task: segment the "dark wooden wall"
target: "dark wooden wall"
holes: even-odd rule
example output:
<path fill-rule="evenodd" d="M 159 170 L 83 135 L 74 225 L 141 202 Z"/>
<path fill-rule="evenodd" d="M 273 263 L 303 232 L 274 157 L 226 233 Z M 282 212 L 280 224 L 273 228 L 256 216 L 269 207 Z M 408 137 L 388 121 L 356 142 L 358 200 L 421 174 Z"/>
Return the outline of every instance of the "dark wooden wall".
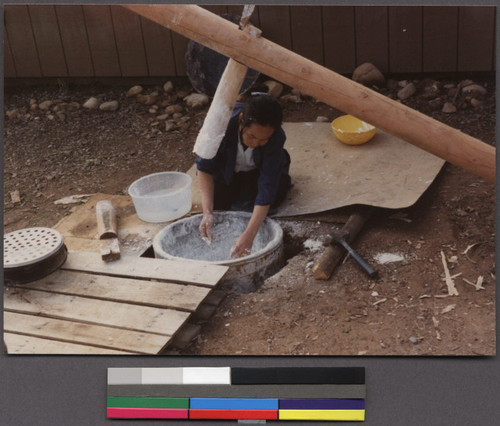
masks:
<path fill-rule="evenodd" d="M 452 72 L 494 71 L 495 63 L 495 7 L 453 6 L 257 6 L 251 21 L 263 31 L 263 36 L 339 73 L 350 74 L 357 65 L 369 61 L 387 73 Z M 188 40 L 117 5 L 33 5 L 19 4 L 4 6 L 4 75 L 9 78 L 40 77 L 166 77 L 185 76 L 184 56 Z M 206 6 L 212 12 L 241 14 L 242 5 L 234 6 Z"/>

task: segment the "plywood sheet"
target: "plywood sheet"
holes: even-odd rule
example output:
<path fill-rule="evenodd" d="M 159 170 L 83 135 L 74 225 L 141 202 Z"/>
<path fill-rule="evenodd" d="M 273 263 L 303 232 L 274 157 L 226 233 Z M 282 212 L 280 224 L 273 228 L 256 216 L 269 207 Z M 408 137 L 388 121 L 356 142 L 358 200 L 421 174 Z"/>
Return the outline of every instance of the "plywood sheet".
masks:
<path fill-rule="evenodd" d="M 284 202 L 274 216 L 279 217 L 311 214 L 357 204 L 369 205 L 383 208 L 400 209 L 413 205 L 431 184 L 441 169 L 445 161 L 397 138 L 379 130 L 372 140 L 366 144 L 358 146 L 345 145 L 336 139 L 329 123 L 284 123 L 283 127 L 287 136 L 285 147 L 291 155 L 291 166 L 290 170 L 293 186 Z M 195 165 L 188 172 L 193 178 L 193 211 L 201 205 L 201 199 L 196 181 Z"/>

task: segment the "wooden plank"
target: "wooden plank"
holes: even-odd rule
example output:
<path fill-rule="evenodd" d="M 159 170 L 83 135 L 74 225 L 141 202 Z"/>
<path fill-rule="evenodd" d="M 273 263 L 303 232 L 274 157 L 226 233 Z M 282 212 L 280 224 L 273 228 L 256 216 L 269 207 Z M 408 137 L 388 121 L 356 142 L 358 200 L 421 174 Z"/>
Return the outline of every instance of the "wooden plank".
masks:
<path fill-rule="evenodd" d="M 202 5 L 201 7 L 204 9 L 209 11 L 217 15 L 227 14 L 227 6 L 223 5 Z"/>
<path fill-rule="evenodd" d="M 321 8 L 312 6 L 296 6 L 291 8 L 292 50 L 302 56 L 311 60 L 320 65 L 324 64 L 323 49 L 322 22 Z"/>
<path fill-rule="evenodd" d="M 54 293 L 76 295 L 117 302 L 134 303 L 156 307 L 169 308 L 194 312 L 210 291 L 209 288 L 161 282 L 138 280 L 120 277 L 113 277 L 70 271 L 59 270 L 35 282 L 25 284 L 21 287 L 37 290 L 50 291 Z"/>
<path fill-rule="evenodd" d="M 171 31 L 162 26 L 147 19 L 141 17 L 142 34 L 144 39 L 145 49 L 150 76 L 160 76 L 164 77 L 176 75 L 175 63 L 173 57 L 172 34 Z"/>
<path fill-rule="evenodd" d="M 494 70 L 495 21 L 495 7 L 459 6 L 458 53 L 458 71 L 489 71 Z"/>
<path fill-rule="evenodd" d="M 172 336 L 187 319 L 190 315 L 184 312 L 120 303 L 104 301 L 76 296 L 61 295 L 42 291 L 17 289 L 4 295 L 4 307 L 6 311 L 47 316 L 51 318 L 71 320 L 93 324 L 104 325 L 143 332 L 160 334 L 168 337 Z"/>
<path fill-rule="evenodd" d="M 227 270 L 227 266 L 207 264 L 201 262 L 183 261 L 178 261 L 162 259 L 126 257 L 124 256 L 119 260 L 109 263 L 103 262 L 98 253 L 82 252 L 69 252 L 66 262 L 63 265 L 61 269 L 79 271 L 90 272 L 127 277 L 155 279 L 165 281 L 171 281 L 211 287 L 217 284 Z"/>
<path fill-rule="evenodd" d="M 3 38 L 4 44 L 4 76 L 7 78 L 14 78 L 17 76 L 14 61 L 11 50 L 7 32 L 4 26 L 3 30 L 4 40 Z"/>
<path fill-rule="evenodd" d="M 324 44 L 325 66 L 339 73 L 351 74 L 355 68 L 356 64 L 354 9 L 352 6 L 340 6 L 336 7 L 326 6 L 323 9 L 323 30 Z"/>
<path fill-rule="evenodd" d="M 87 32 L 92 60 L 96 77 L 109 76 L 121 76 L 121 70 L 115 40 L 113 26 L 111 16 L 110 6 L 104 5 L 82 5 L 83 9 Z"/>
<path fill-rule="evenodd" d="M 55 8 L 67 65 L 69 77 L 81 77 L 94 76 L 94 72 L 90 50 L 85 23 L 83 9 L 81 5 L 56 5 Z"/>
<path fill-rule="evenodd" d="M 140 17 L 136 14 L 118 5 L 116 6 L 111 6 L 111 13 L 119 59 L 121 67 L 122 75 L 126 77 L 131 76 L 148 76 L 149 72 L 146 59 L 142 34 Z"/>
<path fill-rule="evenodd" d="M 423 26 L 422 30 L 423 38 L 423 72 L 452 72 L 456 71 L 457 63 L 457 39 L 458 35 L 457 30 L 458 8 L 447 6 L 429 6 L 423 7 Z"/>
<path fill-rule="evenodd" d="M 261 36 L 287 49 L 291 49 L 292 44 L 292 40 L 290 22 L 290 6 L 259 6 L 260 28 L 263 32 Z"/>
<path fill-rule="evenodd" d="M 8 332 L 27 335 L 33 337 L 60 341 L 75 344 L 92 346 L 96 348 L 116 350 L 140 354 L 157 354 L 165 344 L 167 338 L 161 335 L 138 332 L 123 329 L 50 318 L 16 313 L 6 311 L 4 315 L 4 331 Z"/>
<path fill-rule="evenodd" d="M 59 30 L 56 13 L 53 5 L 31 5 L 27 7 L 31 18 L 32 26 L 43 76 L 46 77 L 59 77 L 68 75 L 65 58 L 60 35 Z"/>
<path fill-rule="evenodd" d="M 7 32 L 14 62 L 17 72 L 17 77 L 41 77 L 42 73 L 32 29 L 30 18 L 27 5 L 8 5 L 4 7 L 4 16 L 5 28 Z"/>
<path fill-rule="evenodd" d="M 389 8 L 389 72 L 393 73 L 422 72 L 422 7 L 414 6 L 395 6 Z"/>
<path fill-rule="evenodd" d="M 8 350 L 8 354 L 76 354 L 89 355 L 93 354 L 102 355 L 129 355 L 129 353 L 115 350 L 104 349 L 95 347 L 68 343 L 22 335 L 9 333 L 4 333 L 4 337 Z"/>
<path fill-rule="evenodd" d="M 355 6 L 355 13 L 356 51 L 356 59 L 357 65 L 367 62 L 371 62 L 382 72 L 388 72 L 388 12 L 386 6 Z"/>
<path fill-rule="evenodd" d="M 174 56 L 175 63 L 177 76 L 187 76 L 187 70 L 185 58 L 186 53 L 189 40 L 185 37 L 175 32 L 172 32 L 172 41 Z"/>

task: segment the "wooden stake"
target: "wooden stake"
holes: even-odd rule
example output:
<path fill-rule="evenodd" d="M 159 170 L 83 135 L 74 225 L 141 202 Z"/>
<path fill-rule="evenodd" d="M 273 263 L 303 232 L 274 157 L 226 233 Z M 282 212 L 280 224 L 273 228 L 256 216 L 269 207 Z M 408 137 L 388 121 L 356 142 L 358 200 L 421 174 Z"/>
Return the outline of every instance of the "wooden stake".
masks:
<path fill-rule="evenodd" d="M 333 272 L 335 268 L 345 254 L 345 250 L 340 244 L 334 244 L 327 247 L 320 258 L 313 266 L 311 270 L 314 278 L 320 280 L 328 280 Z M 364 206 L 361 206 L 359 211 L 352 214 L 349 218 L 347 222 L 341 230 L 341 232 L 348 232 L 347 242 L 349 243 L 354 240 L 359 233 L 366 222 L 373 212 L 373 208 Z"/>
<path fill-rule="evenodd" d="M 200 7 L 193 5 L 125 5 L 124 7 L 210 48 L 266 75 L 300 90 L 304 94 L 311 96 L 346 113 L 351 114 L 391 134 L 490 181 L 495 182 L 495 148 L 461 132 L 357 83 L 261 37 L 257 38 L 239 30 L 238 26 Z"/>

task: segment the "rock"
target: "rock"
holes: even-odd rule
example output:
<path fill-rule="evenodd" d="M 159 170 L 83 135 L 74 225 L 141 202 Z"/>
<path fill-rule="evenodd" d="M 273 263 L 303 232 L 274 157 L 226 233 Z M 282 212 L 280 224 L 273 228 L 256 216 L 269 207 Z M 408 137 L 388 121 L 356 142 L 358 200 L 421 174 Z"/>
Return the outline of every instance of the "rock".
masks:
<path fill-rule="evenodd" d="M 398 91 L 397 95 L 398 99 L 402 100 L 406 100 L 412 96 L 416 93 L 416 88 L 414 84 L 415 83 L 410 83 Z"/>
<path fill-rule="evenodd" d="M 483 87 L 477 84 L 472 84 L 471 85 L 467 85 L 467 86 L 462 88 L 462 93 L 467 94 L 472 94 L 476 95 L 483 96 L 487 94 L 487 90 Z"/>
<path fill-rule="evenodd" d="M 38 106 L 40 110 L 44 110 L 45 111 L 50 109 L 50 108 L 53 104 L 53 102 L 49 100 L 48 100 L 39 104 L 39 106 Z"/>
<path fill-rule="evenodd" d="M 421 97 L 425 99 L 434 99 L 439 95 L 439 91 L 440 91 L 437 83 L 436 82 L 429 85 L 425 86 L 423 93 Z"/>
<path fill-rule="evenodd" d="M 165 113 L 171 115 L 175 114 L 176 113 L 180 113 L 184 112 L 184 108 L 183 106 L 178 104 L 174 104 L 174 105 L 167 106 L 165 109 Z"/>
<path fill-rule="evenodd" d="M 32 98 L 31 98 L 29 103 L 31 104 L 29 105 L 32 105 L 37 103 L 36 99 Z"/>
<path fill-rule="evenodd" d="M 452 89 L 456 87 L 454 83 L 447 83 L 449 84 L 445 84 L 443 87 L 448 90 L 451 89 Z"/>
<path fill-rule="evenodd" d="M 102 103 L 99 107 L 100 110 L 105 111 L 116 111 L 119 107 L 119 102 L 115 100 L 114 101 L 110 101 Z"/>
<path fill-rule="evenodd" d="M 162 121 L 167 119 L 169 115 L 167 114 L 163 114 L 161 115 L 160 115 L 156 117 L 158 121 L 159 120 Z"/>
<path fill-rule="evenodd" d="M 474 81 L 473 81 L 469 79 L 465 79 L 467 80 L 462 80 L 459 84 L 459 86 L 463 88 L 474 84 Z"/>
<path fill-rule="evenodd" d="M 283 91 L 283 85 L 280 83 L 276 81 L 272 80 L 269 80 L 263 83 L 265 84 L 263 85 L 267 86 L 268 90 L 268 94 L 274 97 L 275 98 L 279 98 Z"/>
<path fill-rule="evenodd" d="M 416 337 L 412 336 L 409 339 L 410 342 L 414 344 L 417 344 L 418 343 L 418 339 Z"/>
<path fill-rule="evenodd" d="M 163 90 L 168 94 L 172 93 L 174 89 L 174 85 L 173 85 L 172 81 L 167 81 L 163 86 Z"/>
<path fill-rule="evenodd" d="M 184 116 L 183 115 L 183 114 L 179 112 L 174 113 L 172 116 L 174 119 L 178 119 Z"/>
<path fill-rule="evenodd" d="M 447 102 L 443 105 L 442 112 L 447 113 L 454 113 L 458 110 L 457 109 L 454 104 L 450 102 Z"/>
<path fill-rule="evenodd" d="M 432 109 L 437 110 L 441 109 L 443 106 L 443 102 L 440 98 L 436 98 L 431 100 L 430 100 L 428 104 Z"/>
<path fill-rule="evenodd" d="M 6 114 L 9 120 L 11 120 L 17 118 L 19 115 L 19 109 L 12 109 L 14 110 L 7 111 Z"/>
<path fill-rule="evenodd" d="M 189 107 L 193 108 L 194 109 L 201 108 L 209 104 L 209 97 L 206 95 L 197 93 L 193 93 L 189 95 L 183 98 L 183 99 Z"/>
<path fill-rule="evenodd" d="M 290 94 L 289 94 L 281 97 L 280 99 L 286 102 L 297 103 L 301 103 L 302 101 L 300 98 L 294 95 Z"/>
<path fill-rule="evenodd" d="M 94 97 L 90 97 L 83 105 L 83 107 L 89 109 L 96 109 L 99 105 L 99 100 L 96 98 Z"/>
<path fill-rule="evenodd" d="M 169 132 L 176 129 L 177 128 L 177 124 L 173 121 L 171 120 L 169 120 L 165 122 L 165 131 L 168 132 Z"/>
<path fill-rule="evenodd" d="M 126 96 L 129 97 L 135 96 L 143 92 L 143 87 L 139 85 L 137 85 L 132 87 L 127 91 L 127 92 Z"/>
<path fill-rule="evenodd" d="M 185 90 L 178 90 L 177 93 L 177 98 L 183 99 L 190 94 L 190 92 Z"/>
<path fill-rule="evenodd" d="M 483 103 L 484 102 L 475 98 L 472 98 L 470 101 L 471 105 L 475 108 L 476 108 L 480 107 Z"/>
<path fill-rule="evenodd" d="M 30 110 L 32 111 L 36 111 L 38 109 L 38 105 L 35 103 L 31 104 L 30 105 Z"/>
<path fill-rule="evenodd" d="M 49 114 L 48 113 L 47 118 L 52 121 L 53 119 L 54 121 L 55 116 L 51 114 Z"/>
<path fill-rule="evenodd" d="M 302 97 L 302 94 L 299 89 L 294 88 L 294 89 L 291 90 L 291 93 L 296 96 L 300 98 Z"/>
<path fill-rule="evenodd" d="M 154 114 L 158 111 L 155 109 L 151 108 L 147 111 L 151 114 Z"/>
<path fill-rule="evenodd" d="M 331 120 L 324 116 L 319 116 L 316 118 L 316 122 L 330 122 Z"/>
<path fill-rule="evenodd" d="M 385 78 L 381 71 L 376 67 L 372 63 L 366 62 L 357 67 L 354 71 L 352 76 L 352 80 L 366 86 L 370 86 L 375 85 L 381 87 L 385 85 Z"/>
<path fill-rule="evenodd" d="M 158 100 L 158 94 L 156 93 L 151 93 L 153 94 L 143 95 L 139 94 L 137 97 L 138 102 L 147 106 L 152 105 Z"/>
<path fill-rule="evenodd" d="M 64 112 L 59 111 L 59 112 L 56 113 L 56 115 L 60 121 L 64 121 L 66 118 L 66 116 Z"/>

